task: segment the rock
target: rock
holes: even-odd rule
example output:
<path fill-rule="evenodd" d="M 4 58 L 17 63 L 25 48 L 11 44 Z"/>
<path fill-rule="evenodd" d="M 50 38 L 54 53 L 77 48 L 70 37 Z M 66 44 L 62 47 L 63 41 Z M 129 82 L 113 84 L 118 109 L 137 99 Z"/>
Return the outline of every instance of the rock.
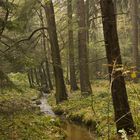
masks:
<path fill-rule="evenodd" d="M 41 103 L 40 99 L 39 101 L 38 99 L 36 102 L 36 105 L 40 105 Z"/>
<path fill-rule="evenodd" d="M 30 100 L 35 101 L 37 100 L 37 98 L 33 98 Z"/>

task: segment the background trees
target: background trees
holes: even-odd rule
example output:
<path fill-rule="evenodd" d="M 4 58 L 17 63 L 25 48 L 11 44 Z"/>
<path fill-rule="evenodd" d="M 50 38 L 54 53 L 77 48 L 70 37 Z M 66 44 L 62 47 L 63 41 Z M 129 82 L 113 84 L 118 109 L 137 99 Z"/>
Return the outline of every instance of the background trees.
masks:
<path fill-rule="evenodd" d="M 12 72 L 28 73 L 29 82 L 31 87 L 36 88 L 48 93 L 54 89 L 56 94 L 56 102 L 59 103 L 67 99 L 67 93 L 77 90 L 79 86 L 82 95 L 92 95 L 92 85 L 94 87 L 94 82 L 97 80 L 111 80 L 111 85 L 114 110 L 115 110 L 115 121 L 117 125 L 117 130 L 124 128 L 130 134 L 130 129 L 135 130 L 126 92 L 124 73 L 125 73 L 126 79 L 135 80 L 134 72 L 136 71 L 137 73 L 136 77 L 138 77 L 139 71 L 139 25 L 138 23 L 140 18 L 138 14 L 140 1 L 138 0 L 102 0 L 100 3 L 96 0 L 67 0 L 55 1 L 49 0 L 45 1 L 41 0 L 23 0 L 17 1 L 7 0 L 5 1 L 0 1 L 0 77 L 1 81 L 9 81 L 6 83 L 11 83 L 7 75 Z M 70 80 L 70 88 L 73 90 L 69 90 L 69 82 Z M 121 120 L 121 116 L 125 116 Z M 1 84 L 1 87 L 5 84 Z"/>

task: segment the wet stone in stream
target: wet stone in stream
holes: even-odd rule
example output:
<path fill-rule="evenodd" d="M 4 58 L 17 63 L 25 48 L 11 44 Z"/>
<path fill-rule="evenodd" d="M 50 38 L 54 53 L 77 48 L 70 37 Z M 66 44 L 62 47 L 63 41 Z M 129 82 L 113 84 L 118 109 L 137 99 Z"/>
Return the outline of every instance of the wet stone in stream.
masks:
<path fill-rule="evenodd" d="M 51 106 L 47 103 L 47 101 L 45 97 L 42 97 L 40 100 L 41 104 L 39 105 L 40 107 L 40 111 L 45 114 L 48 115 L 53 116 L 51 117 L 55 117 L 54 111 L 53 113 Z"/>

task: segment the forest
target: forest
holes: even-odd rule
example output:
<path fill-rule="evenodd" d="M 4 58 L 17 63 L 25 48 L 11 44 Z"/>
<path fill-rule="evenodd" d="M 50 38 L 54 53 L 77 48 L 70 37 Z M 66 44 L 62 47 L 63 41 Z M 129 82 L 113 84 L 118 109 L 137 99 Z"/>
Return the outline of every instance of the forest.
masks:
<path fill-rule="evenodd" d="M 0 140 L 140 140 L 140 47 L 140 0 L 0 0 Z"/>

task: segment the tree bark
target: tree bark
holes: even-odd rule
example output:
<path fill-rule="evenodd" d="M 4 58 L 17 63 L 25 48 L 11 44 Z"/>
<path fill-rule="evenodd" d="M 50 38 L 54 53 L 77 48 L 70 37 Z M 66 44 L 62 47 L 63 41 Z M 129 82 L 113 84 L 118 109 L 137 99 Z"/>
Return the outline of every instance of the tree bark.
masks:
<path fill-rule="evenodd" d="M 37 85 L 40 86 L 40 81 L 39 83 L 38 75 L 37 68 L 34 68 L 35 80 Z"/>
<path fill-rule="evenodd" d="M 46 71 L 43 64 L 41 66 L 42 69 L 43 81 L 42 89 L 44 93 L 49 93 L 50 92 L 49 89 L 48 82 L 48 78 L 46 72 Z"/>
<path fill-rule="evenodd" d="M 132 21 L 132 44 L 133 58 L 133 63 L 136 68 L 135 70 L 138 70 L 139 64 L 139 55 L 138 51 L 139 53 L 138 44 L 138 4 L 137 0 L 131 0 L 131 6 L 132 10 L 131 8 L 132 12 L 131 10 L 132 14 L 131 13 Z"/>
<path fill-rule="evenodd" d="M 50 90 L 53 90 L 53 86 L 52 82 L 49 68 L 48 59 L 47 59 L 45 63 L 46 65 L 45 64 L 46 68 L 46 69 L 48 80 Z"/>
<path fill-rule="evenodd" d="M 86 33 L 87 34 L 86 26 L 85 9 L 85 5 L 84 0 L 77 0 L 77 8 L 78 24 L 79 28 L 78 29 L 78 43 L 79 57 L 79 61 L 80 75 L 80 79 L 81 93 L 85 95 L 87 94 L 87 95 L 92 93 L 92 91 L 89 79 L 89 68 L 88 64 L 87 49 L 87 37 Z"/>
<path fill-rule="evenodd" d="M 86 0 L 85 6 L 86 8 L 86 27 L 87 33 L 86 34 L 87 40 L 88 52 L 89 50 L 89 32 L 90 24 L 89 20 L 90 16 L 90 9 L 88 8 L 90 8 L 89 4 L 90 6 L 89 0 Z"/>
<path fill-rule="evenodd" d="M 31 88 L 33 88 L 32 77 L 31 79 L 31 74 L 30 69 L 27 74 L 30 87 Z"/>
<path fill-rule="evenodd" d="M 78 89 L 77 83 L 76 81 L 75 68 L 74 53 L 74 49 L 73 34 L 73 28 L 72 13 L 73 13 L 72 10 L 72 0 L 68 0 L 67 3 L 67 8 L 68 12 L 67 10 L 68 16 L 68 38 L 69 52 L 69 57 L 70 71 L 70 81 L 71 89 L 74 91 Z"/>
<path fill-rule="evenodd" d="M 47 74 L 47 76 L 49 84 L 50 90 L 53 90 L 53 87 L 50 75 L 49 64 L 48 65 L 47 51 L 46 47 L 47 47 L 46 43 L 45 30 L 42 30 L 43 40 L 43 47 L 45 59 L 45 63 L 46 69 L 45 67 Z M 42 9 L 40 12 L 41 26 L 44 27 L 45 27 L 44 24 L 42 13 Z"/>
<path fill-rule="evenodd" d="M 105 41 L 106 53 L 109 67 L 109 71 L 111 82 L 112 80 L 111 89 L 112 97 L 113 101 L 113 105 L 115 114 L 115 119 L 117 130 L 117 131 L 123 129 L 128 133 L 126 134 L 133 134 L 135 130 L 135 128 L 132 116 L 129 105 L 128 100 L 125 83 L 124 78 L 122 74 L 122 71 L 117 68 L 120 68 L 122 64 L 122 62 L 119 44 L 117 31 L 116 18 L 115 14 L 114 7 L 112 0 L 102 0 L 100 1 L 102 16 L 103 28 Z"/>
<path fill-rule="evenodd" d="M 35 82 L 34 79 L 34 72 L 32 68 L 30 70 L 30 74 L 33 87 Z"/>
<path fill-rule="evenodd" d="M 14 83 L 10 80 L 8 76 L 1 70 L 0 71 L 0 88 L 6 88 L 11 87 L 15 87 Z"/>
<path fill-rule="evenodd" d="M 63 70 L 62 68 L 60 55 L 59 48 L 58 40 L 57 35 L 56 29 L 55 16 L 53 4 L 51 0 L 47 0 L 49 1 L 46 1 L 45 6 L 44 5 L 47 20 L 48 26 L 48 32 L 50 40 L 52 55 L 53 65 L 55 78 L 56 92 L 56 103 L 59 103 L 67 99 L 66 87 L 65 86 L 63 74 Z"/>

